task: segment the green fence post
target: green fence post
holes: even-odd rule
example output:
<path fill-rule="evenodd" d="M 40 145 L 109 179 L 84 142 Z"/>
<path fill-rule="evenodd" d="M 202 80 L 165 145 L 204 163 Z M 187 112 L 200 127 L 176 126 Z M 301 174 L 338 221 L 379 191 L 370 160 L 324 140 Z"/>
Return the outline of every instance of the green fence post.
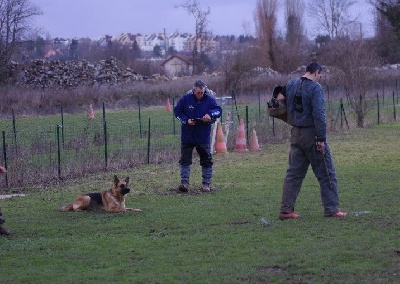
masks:
<path fill-rule="evenodd" d="M 340 102 L 340 116 L 341 124 L 341 128 L 343 128 L 343 101 L 341 97 Z"/>
<path fill-rule="evenodd" d="M 148 125 L 148 134 L 147 149 L 147 164 L 150 164 L 150 146 L 151 130 L 151 118 L 149 118 Z"/>
<path fill-rule="evenodd" d="M 2 131 L 3 150 L 4 166 L 6 170 L 7 168 L 7 159 L 6 144 L 5 135 L 5 131 Z M 6 188 L 7 187 L 9 187 L 8 180 L 8 170 L 5 175 Z"/>
<path fill-rule="evenodd" d="M 273 135 L 275 138 L 275 121 L 273 116 L 272 118 L 272 125 Z"/>
<path fill-rule="evenodd" d="M 393 90 L 393 116 L 395 122 L 396 120 L 396 112 L 395 97 L 395 93 Z"/>
<path fill-rule="evenodd" d="M 60 140 L 60 130 L 61 126 L 59 125 L 57 125 L 57 155 L 58 171 L 58 179 L 61 179 L 61 157 Z"/>
<path fill-rule="evenodd" d="M 104 142 L 104 148 L 105 166 L 105 171 L 107 171 L 108 163 L 108 159 L 107 136 L 107 125 L 105 113 L 105 104 L 103 101 L 103 124 Z"/>
<path fill-rule="evenodd" d="M 380 106 L 379 99 L 379 95 L 377 92 L 377 123 L 379 126 L 380 122 Z"/>

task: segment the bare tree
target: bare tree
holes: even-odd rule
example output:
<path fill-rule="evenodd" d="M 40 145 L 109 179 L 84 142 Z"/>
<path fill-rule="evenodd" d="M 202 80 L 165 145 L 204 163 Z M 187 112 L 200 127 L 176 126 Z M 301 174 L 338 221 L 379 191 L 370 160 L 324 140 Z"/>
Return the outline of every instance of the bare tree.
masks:
<path fill-rule="evenodd" d="M 7 69 L 12 57 L 16 52 L 18 47 L 22 42 L 24 37 L 30 29 L 30 23 L 33 18 L 34 17 L 42 14 L 41 10 L 36 6 L 32 5 L 29 0 L 0 0 L 0 73 L 0 82 L 4 82 L 7 77 Z"/>
<path fill-rule="evenodd" d="M 195 0 L 186 0 L 186 2 L 180 5 L 175 6 L 177 7 L 181 7 L 185 9 L 190 15 L 194 17 L 195 21 L 195 37 L 193 40 L 192 52 L 193 70 L 195 74 L 202 72 L 204 68 L 202 65 L 202 61 L 201 59 L 205 51 L 208 46 L 211 39 L 211 33 L 207 29 L 208 17 L 211 12 L 209 6 L 206 10 L 202 10 L 199 1 Z"/>
<path fill-rule="evenodd" d="M 356 20 L 351 18 L 349 15 L 349 10 L 352 5 L 357 2 L 354 0 L 314 0 L 309 3 L 308 7 L 308 11 L 310 15 L 316 19 L 318 23 L 322 26 L 327 34 L 333 39 L 339 36 L 343 36 L 346 32 L 346 28 Z"/>
<path fill-rule="evenodd" d="M 305 62 L 309 57 L 309 53 L 304 51 L 308 50 L 306 44 L 307 42 L 304 30 L 303 19 L 305 8 L 302 0 L 286 0 L 285 4 L 286 34 L 284 38 L 278 37 L 276 39 L 275 66 L 275 70 L 282 72 L 289 73 Z"/>
<path fill-rule="evenodd" d="M 240 84 L 249 79 L 253 77 L 254 69 L 256 67 L 257 57 L 256 53 L 252 47 L 248 46 L 237 46 L 236 49 L 226 53 L 222 57 L 220 67 L 221 70 L 224 75 L 224 90 L 227 91 L 233 90 L 237 90 Z"/>
<path fill-rule="evenodd" d="M 399 43 L 400 39 L 399 35 L 388 19 L 385 14 L 380 11 L 377 6 L 375 6 L 375 36 L 374 40 L 376 41 L 376 48 L 379 55 L 383 58 L 386 63 L 396 63 L 400 61 L 400 52 Z M 377 5 L 376 3 L 372 5 Z"/>
<path fill-rule="evenodd" d="M 289 44 L 298 48 L 304 39 L 304 31 L 303 18 L 305 10 L 305 6 L 301 0 L 285 0 L 286 16 L 286 39 Z"/>
<path fill-rule="evenodd" d="M 275 50 L 275 45 L 276 29 L 277 23 L 276 14 L 278 6 L 278 0 L 258 0 L 255 13 L 255 19 L 256 33 L 258 38 L 260 51 L 260 64 L 264 67 L 272 67 L 273 69 L 276 67 Z"/>
<path fill-rule="evenodd" d="M 367 94 L 370 89 L 372 89 L 372 84 L 375 74 L 373 67 L 379 65 L 379 59 L 374 50 L 369 44 L 369 42 L 361 39 L 359 40 L 350 40 L 350 38 L 340 38 L 329 43 L 329 45 L 325 46 L 326 50 L 325 62 L 329 65 L 334 67 L 331 73 L 335 82 L 339 85 L 343 86 L 345 90 L 345 94 L 349 102 L 351 107 L 356 113 L 358 127 L 363 127 L 365 118 L 370 108 L 367 99 Z"/>
<path fill-rule="evenodd" d="M 376 0 L 373 4 L 379 13 L 385 17 L 388 22 L 390 22 L 391 25 L 398 36 L 400 39 L 400 1 L 392 0 Z"/>

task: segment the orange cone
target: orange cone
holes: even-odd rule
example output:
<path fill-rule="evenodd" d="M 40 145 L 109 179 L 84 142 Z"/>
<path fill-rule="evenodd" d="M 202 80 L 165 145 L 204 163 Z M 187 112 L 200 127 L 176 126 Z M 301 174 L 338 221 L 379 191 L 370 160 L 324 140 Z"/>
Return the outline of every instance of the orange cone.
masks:
<path fill-rule="evenodd" d="M 169 98 L 168 97 L 167 102 L 165 108 L 167 112 L 170 112 L 171 110 L 171 106 Z"/>
<path fill-rule="evenodd" d="M 223 135 L 221 123 L 218 120 L 217 125 L 216 138 L 215 149 L 215 153 L 219 154 L 223 154 L 227 153 L 227 146 L 226 146 L 224 134 Z"/>
<path fill-rule="evenodd" d="M 93 119 L 94 119 L 94 111 L 91 103 L 89 106 L 88 117 L 90 120 Z"/>
<path fill-rule="evenodd" d="M 244 123 L 243 119 L 240 119 L 240 124 L 239 122 L 238 130 L 237 134 L 236 139 L 235 151 L 241 152 L 245 152 L 248 151 L 247 146 L 245 131 Z"/>
<path fill-rule="evenodd" d="M 256 134 L 256 130 L 254 129 L 253 128 L 252 136 L 250 140 L 250 151 L 257 151 L 261 150 L 260 146 L 258 142 L 258 139 Z"/>

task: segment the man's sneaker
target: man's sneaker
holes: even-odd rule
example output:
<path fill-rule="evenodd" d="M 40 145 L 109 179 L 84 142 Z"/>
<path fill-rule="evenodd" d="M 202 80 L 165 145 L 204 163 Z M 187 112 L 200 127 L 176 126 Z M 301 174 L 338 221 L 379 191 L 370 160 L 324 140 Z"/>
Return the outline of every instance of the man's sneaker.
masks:
<path fill-rule="evenodd" d="M 282 211 L 279 215 L 279 219 L 281 220 L 290 219 L 296 219 L 300 217 L 301 216 L 295 213 L 296 212 L 284 213 Z"/>
<path fill-rule="evenodd" d="M 10 232 L 5 228 L 1 226 L 0 227 L 0 235 L 10 235 Z"/>
<path fill-rule="evenodd" d="M 201 191 L 204 192 L 210 192 L 211 190 L 209 184 L 205 183 L 204 184 L 203 182 Z"/>
<path fill-rule="evenodd" d="M 338 212 L 334 213 L 325 213 L 324 216 L 327 217 L 344 217 L 348 216 L 348 213 L 343 212 L 339 210 Z"/>
<path fill-rule="evenodd" d="M 188 183 L 182 183 L 178 188 L 179 191 L 182 192 L 188 192 L 189 188 L 189 187 Z"/>

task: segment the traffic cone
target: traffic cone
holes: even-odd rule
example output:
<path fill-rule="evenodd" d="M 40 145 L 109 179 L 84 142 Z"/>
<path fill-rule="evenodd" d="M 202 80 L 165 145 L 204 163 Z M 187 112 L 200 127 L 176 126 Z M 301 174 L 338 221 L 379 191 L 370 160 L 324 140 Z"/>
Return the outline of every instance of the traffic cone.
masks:
<path fill-rule="evenodd" d="M 250 140 L 250 151 L 257 151 L 261 150 L 260 146 L 258 142 L 258 139 L 256 134 L 256 130 L 254 129 L 253 128 L 252 135 L 252 136 Z"/>
<path fill-rule="evenodd" d="M 94 119 L 94 111 L 91 103 L 89 106 L 88 115 L 88 119 Z"/>
<path fill-rule="evenodd" d="M 240 124 L 239 122 L 238 130 L 237 134 L 236 139 L 235 151 L 241 152 L 245 152 L 248 151 L 247 146 L 245 131 L 244 123 L 243 119 L 240 119 Z"/>
<path fill-rule="evenodd" d="M 167 112 L 170 112 L 171 110 L 171 106 L 169 98 L 167 98 L 167 102 L 165 108 Z"/>
<path fill-rule="evenodd" d="M 225 142 L 225 138 L 223 133 L 221 124 L 218 120 L 217 125 L 216 138 L 215 149 L 215 153 L 219 154 L 223 154 L 227 153 L 227 147 Z"/>

